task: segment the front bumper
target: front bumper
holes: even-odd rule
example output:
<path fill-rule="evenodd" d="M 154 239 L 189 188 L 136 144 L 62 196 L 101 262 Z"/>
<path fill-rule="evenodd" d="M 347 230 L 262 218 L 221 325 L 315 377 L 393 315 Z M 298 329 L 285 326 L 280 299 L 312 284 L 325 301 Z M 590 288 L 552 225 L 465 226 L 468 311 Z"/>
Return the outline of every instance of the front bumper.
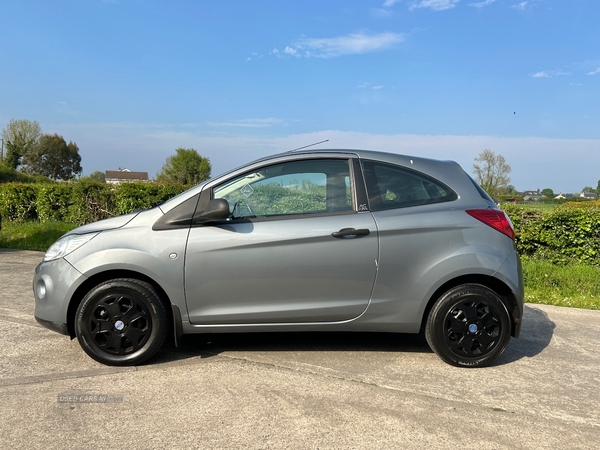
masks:
<path fill-rule="evenodd" d="M 43 326 L 56 332 L 63 334 L 69 334 L 67 325 L 68 319 L 68 310 L 69 304 L 75 290 L 83 281 L 85 277 L 63 258 L 54 261 L 42 262 L 36 267 L 33 280 L 33 288 L 35 300 L 35 319 Z"/>
<path fill-rule="evenodd" d="M 37 322 L 44 327 L 56 332 L 61 333 L 59 334 L 69 335 L 68 329 L 66 323 L 56 323 L 45 320 L 40 318 L 41 317 L 34 316 Z"/>

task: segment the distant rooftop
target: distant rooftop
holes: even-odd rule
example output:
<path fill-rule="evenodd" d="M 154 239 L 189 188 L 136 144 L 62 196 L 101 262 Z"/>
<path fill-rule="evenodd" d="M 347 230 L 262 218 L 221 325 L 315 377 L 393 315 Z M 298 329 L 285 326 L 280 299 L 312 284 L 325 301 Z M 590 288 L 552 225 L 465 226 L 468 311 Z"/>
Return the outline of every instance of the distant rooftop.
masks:
<path fill-rule="evenodd" d="M 128 169 L 119 169 L 117 170 L 107 170 L 105 173 L 105 179 L 107 183 L 114 183 L 116 184 L 124 182 L 148 181 L 148 172 L 135 172 Z"/>

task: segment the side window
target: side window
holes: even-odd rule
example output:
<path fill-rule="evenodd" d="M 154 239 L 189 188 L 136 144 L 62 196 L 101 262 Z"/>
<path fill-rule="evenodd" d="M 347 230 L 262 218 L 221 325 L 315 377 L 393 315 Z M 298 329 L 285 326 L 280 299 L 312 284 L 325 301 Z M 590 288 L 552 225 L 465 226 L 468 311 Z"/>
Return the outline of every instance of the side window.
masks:
<path fill-rule="evenodd" d="M 440 181 L 421 173 L 395 165 L 363 160 L 362 166 L 366 181 L 370 205 L 373 211 L 451 201 L 457 198 L 457 194 Z"/>
<path fill-rule="evenodd" d="M 244 174 L 213 189 L 213 198 L 223 198 L 228 200 L 233 218 L 256 218 L 276 216 L 324 213 L 333 213 L 343 211 L 353 211 L 349 166 L 348 160 L 315 159 L 303 161 L 293 161 L 269 166 Z"/>

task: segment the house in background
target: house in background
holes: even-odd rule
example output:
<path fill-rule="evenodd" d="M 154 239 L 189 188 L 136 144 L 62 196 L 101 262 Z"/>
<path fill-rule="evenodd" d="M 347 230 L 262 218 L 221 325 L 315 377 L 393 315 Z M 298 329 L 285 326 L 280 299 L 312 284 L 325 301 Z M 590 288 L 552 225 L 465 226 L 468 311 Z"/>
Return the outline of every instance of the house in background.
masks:
<path fill-rule="evenodd" d="M 105 179 L 106 183 L 118 184 L 130 182 L 148 182 L 148 172 L 134 172 L 130 170 L 125 168 L 123 169 L 119 168 L 118 170 L 107 170 L 105 173 Z"/>
<path fill-rule="evenodd" d="M 598 197 L 597 194 L 590 192 L 580 192 L 582 193 L 570 194 L 566 194 L 560 193 L 556 196 L 554 197 L 555 199 L 576 198 L 576 197 L 583 198 L 589 200 L 594 200 Z"/>
<path fill-rule="evenodd" d="M 534 191 L 532 190 L 528 191 L 524 191 L 521 195 L 523 196 L 523 200 L 526 201 L 537 201 L 547 198 L 543 195 L 542 195 L 539 189 L 538 189 Z"/>

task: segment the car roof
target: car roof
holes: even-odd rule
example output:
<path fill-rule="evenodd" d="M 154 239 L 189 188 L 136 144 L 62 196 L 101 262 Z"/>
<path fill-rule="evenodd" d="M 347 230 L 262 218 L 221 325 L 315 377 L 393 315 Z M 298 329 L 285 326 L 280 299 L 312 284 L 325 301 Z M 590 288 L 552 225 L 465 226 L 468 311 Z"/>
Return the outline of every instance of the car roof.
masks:
<path fill-rule="evenodd" d="M 244 166 L 251 164 L 258 163 L 286 156 L 301 155 L 313 155 L 326 154 L 330 155 L 335 154 L 342 155 L 355 156 L 365 159 L 370 159 L 397 164 L 409 167 L 412 166 L 421 166 L 425 167 L 443 165 L 441 166 L 454 165 L 458 163 L 450 160 L 440 160 L 410 155 L 380 151 L 360 149 L 304 149 L 302 150 L 294 150 L 271 155 L 255 160 L 248 164 L 244 164 Z"/>

